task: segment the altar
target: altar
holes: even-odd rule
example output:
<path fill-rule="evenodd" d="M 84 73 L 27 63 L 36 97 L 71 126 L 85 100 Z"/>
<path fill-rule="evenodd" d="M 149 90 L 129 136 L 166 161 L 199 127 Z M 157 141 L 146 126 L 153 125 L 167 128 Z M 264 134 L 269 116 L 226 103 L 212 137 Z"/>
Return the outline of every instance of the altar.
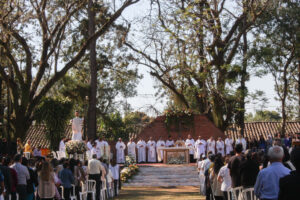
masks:
<path fill-rule="evenodd" d="M 181 147 L 162 147 L 157 149 L 163 151 L 163 163 L 166 164 L 187 164 L 190 162 L 189 157 L 189 148 Z M 159 153 L 158 155 L 160 155 Z"/>

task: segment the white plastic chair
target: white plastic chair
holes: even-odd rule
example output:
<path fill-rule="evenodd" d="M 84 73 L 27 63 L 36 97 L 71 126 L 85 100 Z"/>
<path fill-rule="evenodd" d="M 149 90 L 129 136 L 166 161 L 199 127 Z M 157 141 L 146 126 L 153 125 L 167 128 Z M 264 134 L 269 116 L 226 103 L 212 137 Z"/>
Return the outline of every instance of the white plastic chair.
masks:
<path fill-rule="evenodd" d="M 101 198 L 99 199 L 103 200 L 108 199 L 108 195 L 106 181 L 105 179 L 104 181 L 102 181 L 101 196 Z"/>
<path fill-rule="evenodd" d="M 72 185 L 73 194 L 70 194 L 70 199 L 72 200 L 76 200 L 77 199 L 76 196 L 75 191 L 75 187 L 76 186 Z M 62 186 L 60 186 L 61 190 L 61 199 L 64 199 L 64 187 Z"/>
<path fill-rule="evenodd" d="M 80 200 L 87 200 L 87 192 L 79 192 Z"/>
<path fill-rule="evenodd" d="M 24 157 L 28 159 L 30 159 L 30 157 L 31 153 L 29 152 L 24 152 Z"/>
<path fill-rule="evenodd" d="M 96 198 L 96 181 L 94 180 L 87 180 L 86 192 L 87 194 L 91 193 L 92 195 L 92 199 L 95 200 Z"/>
<path fill-rule="evenodd" d="M 239 186 L 241 187 L 236 187 L 231 189 L 232 199 L 235 200 L 241 200 L 242 198 L 242 191 L 243 187 Z"/>
<path fill-rule="evenodd" d="M 242 192 L 242 196 L 244 200 L 256 200 L 257 199 L 254 193 L 254 188 L 246 188 L 248 189 L 243 189 Z M 249 198 L 250 196 L 250 199 Z"/>
<path fill-rule="evenodd" d="M 19 200 L 19 196 L 17 192 L 16 195 L 16 200 Z M 12 198 L 11 193 L 9 196 L 9 200 L 13 199 Z"/>

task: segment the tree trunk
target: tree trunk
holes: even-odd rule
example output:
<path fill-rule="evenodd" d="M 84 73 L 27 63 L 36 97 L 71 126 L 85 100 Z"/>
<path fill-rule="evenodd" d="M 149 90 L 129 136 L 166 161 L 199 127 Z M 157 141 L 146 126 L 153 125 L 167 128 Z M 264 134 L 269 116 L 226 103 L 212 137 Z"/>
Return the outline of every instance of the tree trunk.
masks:
<path fill-rule="evenodd" d="M 298 120 L 300 120 L 300 59 L 299 57 L 298 64 L 298 84 L 297 82 L 298 86 Z"/>
<path fill-rule="evenodd" d="M 287 118 L 286 113 L 286 101 L 288 93 L 288 84 L 287 73 L 288 73 L 287 71 L 288 65 L 285 65 L 283 75 L 283 94 L 281 100 L 282 110 L 281 108 L 282 116 L 282 125 L 281 134 L 284 135 L 285 135 L 286 127 L 286 122 Z"/>
<path fill-rule="evenodd" d="M 90 55 L 89 59 L 90 63 L 90 76 L 91 74 L 90 81 L 89 103 L 88 111 L 87 128 L 87 135 L 88 139 L 94 139 L 96 136 L 96 128 L 97 130 L 96 123 L 96 107 L 97 79 L 97 71 L 96 50 L 96 41 L 95 39 L 89 44 Z M 93 0 L 89 0 L 88 9 L 89 29 L 89 36 L 90 36 L 94 35 L 95 31 L 95 13 L 93 9 L 94 7 Z"/>

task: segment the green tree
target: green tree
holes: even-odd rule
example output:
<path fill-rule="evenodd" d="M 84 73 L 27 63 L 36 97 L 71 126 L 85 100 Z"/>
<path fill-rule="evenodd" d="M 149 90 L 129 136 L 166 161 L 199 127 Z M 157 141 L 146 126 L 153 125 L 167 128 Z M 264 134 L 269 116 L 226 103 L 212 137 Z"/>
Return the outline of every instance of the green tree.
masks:
<path fill-rule="evenodd" d="M 252 113 L 247 114 L 245 117 L 245 121 L 248 122 L 280 122 L 282 118 L 281 119 L 280 113 L 279 113 L 275 111 L 263 110 L 259 110 L 258 112 L 257 110 L 255 114 L 254 117 Z"/>
<path fill-rule="evenodd" d="M 247 34 L 254 26 L 257 20 L 273 5 L 273 1 L 232 1 L 228 4 L 225 0 L 219 1 L 196 0 L 190 1 L 183 1 L 179 0 L 169 1 L 153 0 L 151 14 L 149 14 L 147 27 L 143 17 L 143 24 L 140 31 L 146 30 L 143 36 L 145 45 L 145 48 L 138 48 L 134 44 L 140 44 L 135 40 L 136 34 L 130 38 L 134 41 L 126 44 L 129 47 L 136 53 L 136 62 L 149 68 L 151 74 L 162 86 L 162 92 L 166 92 L 171 97 L 172 103 L 187 109 L 191 109 L 199 113 L 208 114 L 213 120 L 216 126 L 224 130 L 233 120 L 238 110 L 242 110 L 242 115 L 244 112 L 244 106 L 241 100 L 237 98 L 240 94 L 240 99 L 244 99 L 246 95 L 245 83 L 247 80 L 246 62 L 240 63 L 236 63 L 236 59 L 243 35 Z M 238 77 L 242 75 L 242 84 L 240 90 L 236 91 L 238 84 Z M 244 44 L 247 43 L 245 37 Z"/>
<path fill-rule="evenodd" d="M 127 0 L 121 3 L 119 8 L 107 7 L 112 11 L 110 16 L 106 18 L 104 22 L 96 28 L 95 34 L 82 41 L 73 52 L 67 51 L 73 46 L 69 36 L 79 24 L 72 23 L 80 12 L 87 7 L 87 0 L 78 1 L 42 0 L 21 0 L 17 1 L 5 0 L 0 3 L 1 8 L 0 13 L 0 45 L 4 50 L 3 54 L 7 63 L 0 62 L 0 76 L 5 83 L 9 91 L 12 113 L 10 117 L 10 122 L 15 137 L 19 137 L 23 138 L 33 120 L 35 119 L 33 113 L 43 98 L 53 86 L 59 80 L 72 68 L 81 60 L 89 46 L 90 42 L 104 36 L 109 29 L 127 7 L 139 1 L 140 0 Z M 104 14 L 101 9 L 96 15 L 100 15 Z"/>
<path fill-rule="evenodd" d="M 37 119 L 37 123 L 41 123 L 45 125 L 47 133 L 46 134 L 46 138 L 49 140 L 50 144 L 50 148 L 53 150 L 58 150 L 59 143 L 62 138 L 65 137 L 65 132 L 66 128 L 70 121 L 69 121 L 71 116 L 73 107 L 73 103 L 71 101 L 65 100 L 46 98 L 44 98 L 41 103 L 35 111 L 35 115 Z"/>

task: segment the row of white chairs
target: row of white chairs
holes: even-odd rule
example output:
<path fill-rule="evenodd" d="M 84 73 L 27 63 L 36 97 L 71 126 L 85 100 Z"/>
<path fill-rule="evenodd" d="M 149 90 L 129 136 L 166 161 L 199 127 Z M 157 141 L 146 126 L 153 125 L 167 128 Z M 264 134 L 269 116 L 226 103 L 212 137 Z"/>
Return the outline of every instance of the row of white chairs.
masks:
<path fill-rule="evenodd" d="M 96 181 L 94 180 L 87 180 L 86 184 L 85 184 L 82 182 L 81 181 L 82 190 L 79 194 L 80 200 L 87 200 L 88 195 L 90 194 L 92 198 L 92 200 L 96 200 Z M 111 198 L 114 196 L 114 188 L 112 187 L 107 188 L 106 180 L 102 182 L 102 187 L 100 191 L 100 200 L 107 200 L 109 197 L 109 193 Z M 75 187 L 76 186 L 72 185 L 72 194 L 70 195 L 70 199 L 73 200 L 77 200 L 75 191 Z M 64 190 L 63 186 L 61 186 L 62 193 L 61 195 L 63 200 L 64 196 Z M 117 191 L 118 193 L 118 190 Z"/>
<path fill-rule="evenodd" d="M 257 200 L 257 199 L 254 193 L 254 188 L 248 188 L 244 189 L 241 185 L 240 187 L 236 187 L 231 189 L 228 193 L 227 199 L 230 200 Z"/>

